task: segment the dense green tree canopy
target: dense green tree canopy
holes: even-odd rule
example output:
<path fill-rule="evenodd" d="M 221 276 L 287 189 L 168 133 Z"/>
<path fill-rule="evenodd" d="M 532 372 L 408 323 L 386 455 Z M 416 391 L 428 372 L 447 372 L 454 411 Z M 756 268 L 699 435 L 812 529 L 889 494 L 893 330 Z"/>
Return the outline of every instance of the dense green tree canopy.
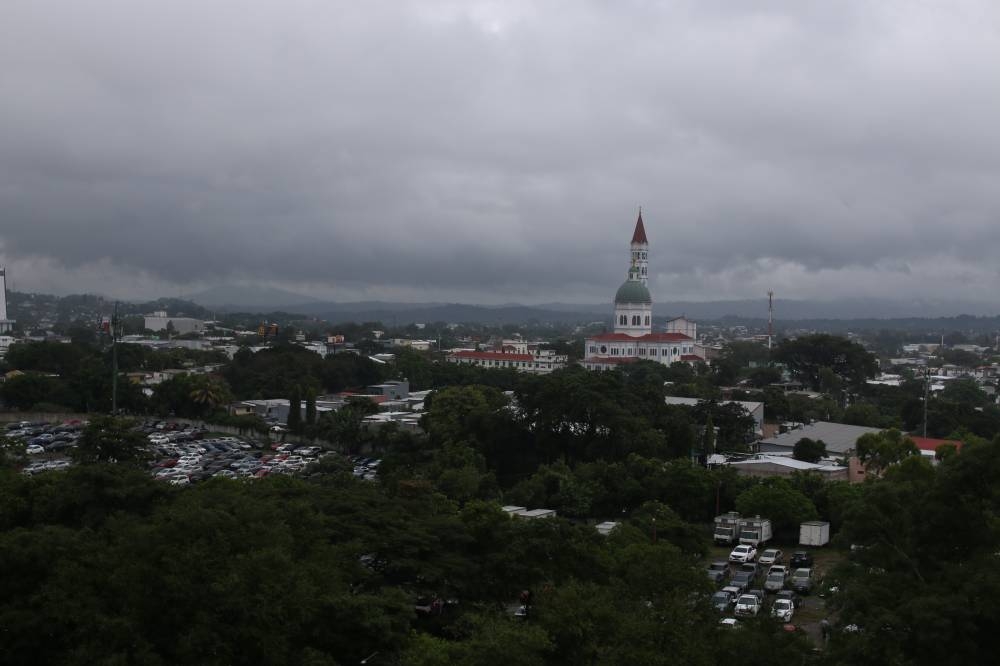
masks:
<path fill-rule="evenodd" d="M 826 456 L 826 444 L 821 440 L 815 440 L 808 438 L 802 438 L 795 443 L 793 450 L 793 457 L 797 460 L 813 463 L 819 462 L 822 458 Z"/>
<path fill-rule="evenodd" d="M 858 344 L 841 337 L 823 334 L 818 334 L 783 340 L 774 351 L 776 360 L 784 364 L 797 376 L 810 387 L 817 390 L 832 390 L 839 389 L 838 381 L 842 381 L 852 386 L 860 386 L 877 372 L 877 365 L 875 357 Z"/>

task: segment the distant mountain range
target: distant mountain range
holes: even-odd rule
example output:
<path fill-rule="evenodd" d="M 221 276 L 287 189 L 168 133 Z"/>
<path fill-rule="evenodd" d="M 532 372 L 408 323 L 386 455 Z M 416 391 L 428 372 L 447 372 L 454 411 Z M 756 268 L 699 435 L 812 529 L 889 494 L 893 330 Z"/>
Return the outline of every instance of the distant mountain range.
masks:
<path fill-rule="evenodd" d="M 555 302 L 536 305 L 506 304 L 497 306 L 448 303 L 408 303 L 373 301 L 351 302 L 328 302 L 272 287 L 222 286 L 190 296 L 190 300 L 206 307 L 233 312 L 292 312 L 336 322 L 351 321 L 377 321 L 400 324 L 439 321 L 453 322 L 514 323 L 534 320 L 564 323 L 598 321 L 610 318 L 612 309 L 611 303 L 576 304 Z M 960 315 L 993 316 L 1000 314 L 1000 304 L 958 300 L 934 300 L 857 298 L 822 301 L 775 299 L 774 318 L 781 321 L 810 320 L 874 319 L 951 317 Z M 767 319 L 767 299 L 717 301 L 672 301 L 654 303 L 654 310 L 660 317 L 687 315 L 694 320 L 714 320 L 726 317 L 754 319 Z"/>
<path fill-rule="evenodd" d="M 271 287 L 260 287 L 240 285 L 220 285 L 186 297 L 187 299 L 205 307 L 245 310 L 249 308 L 270 310 L 283 309 L 289 304 L 296 305 L 318 301 L 315 299 L 288 291 Z"/>

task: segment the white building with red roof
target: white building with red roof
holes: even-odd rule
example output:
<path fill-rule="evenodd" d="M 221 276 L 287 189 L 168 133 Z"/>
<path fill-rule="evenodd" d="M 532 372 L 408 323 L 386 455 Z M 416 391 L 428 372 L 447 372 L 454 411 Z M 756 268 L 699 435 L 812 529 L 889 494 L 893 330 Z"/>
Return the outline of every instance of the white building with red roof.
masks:
<path fill-rule="evenodd" d="M 653 315 L 652 300 L 648 287 L 648 241 L 640 210 L 630 246 L 631 262 L 626 280 L 617 291 L 614 306 L 614 331 L 588 337 L 585 341 L 583 366 L 592 370 L 610 369 L 625 363 L 647 360 L 669 365 L 675 362 L 693 363 L 705 360 L 703 350 L 697 343 L 697 325 L 683 317 L 671 320 L 664 332 L 654 332 L 652 324 Z"/>
<path fill-rule="evenodd" d="M 489 369 L 511 369 L 531 374 L 548 374 L 567 365 L 567 356 L 556 354 L 553 350 L 541 349 L 511 350 L 506 345 L 500 349 L 488 350 L 459 350 L 449 353 L 445 360 L 452 363 L 474 365 Z"/>

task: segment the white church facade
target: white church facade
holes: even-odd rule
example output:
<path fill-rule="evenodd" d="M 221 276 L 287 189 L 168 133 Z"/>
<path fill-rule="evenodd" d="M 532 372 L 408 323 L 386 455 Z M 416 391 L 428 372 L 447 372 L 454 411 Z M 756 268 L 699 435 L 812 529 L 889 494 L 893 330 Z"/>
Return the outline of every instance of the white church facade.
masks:
<path fill-rule="evenodd" d="M 703 348 L 697 343 L 697 325 L 683 317 L 670 320 L 662 332 L 653 332 L 653 302 L 648 287 L 648 242 L 640 210 L 630 247 L 631 262 L 626 280 L 617 291 L 615 298 L 613 331 L 589 337 L 585 341 L 583 366 L 592 370 L 605 370 L 641 360 L 648 360 L 669 365 L 675 362 L 695 363 L 705 360 Z"/>

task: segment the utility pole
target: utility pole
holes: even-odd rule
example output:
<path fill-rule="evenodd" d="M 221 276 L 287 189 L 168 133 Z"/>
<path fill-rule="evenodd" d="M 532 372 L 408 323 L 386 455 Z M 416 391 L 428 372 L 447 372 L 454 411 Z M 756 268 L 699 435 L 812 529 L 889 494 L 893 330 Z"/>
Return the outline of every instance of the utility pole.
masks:
<path fill-rule="evenodd" d="M 929 392 L 929 381 L 930 371 L 928 367 L 925 371 L 925 384 L 923 412 L 923 421 L 922 436 L 926 438 L 928 429 L 928 414 Z"/>
<path fill-rule="evenodd" d="M 114 307 L 112 318 L 110 324 L 110 330 L 112 341 L 113 381 L 112 402 L 112 415 L 117 415 L 118 409 L 118 367 L 117 342 L 120 336 L 120 325 L 118 313 L 118 303 L 116 300 Z"/>

